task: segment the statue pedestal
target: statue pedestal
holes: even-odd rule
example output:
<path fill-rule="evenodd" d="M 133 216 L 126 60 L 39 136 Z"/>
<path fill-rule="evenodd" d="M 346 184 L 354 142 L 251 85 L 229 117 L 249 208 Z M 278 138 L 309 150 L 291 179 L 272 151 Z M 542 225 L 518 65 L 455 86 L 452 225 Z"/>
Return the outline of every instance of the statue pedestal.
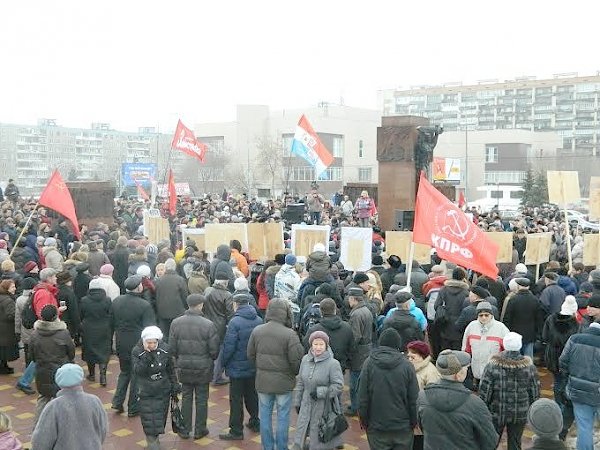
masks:
<path fill-rule="evenodd" d="M 382 118 L 382 126 L 377 128 L 377 159 L 379 163 L 378 203 L 379 223 L 382 230 L 397 230 L 408 226 L 400 227 L 397 219 L 399 211 L 414 211 L 418 176 L 416 172 L 416 159 L 415 154 L 417 141 L 419 134 L 417 127 L 429 125 L 429 119 L 416 116 L 391 116 Z"/>

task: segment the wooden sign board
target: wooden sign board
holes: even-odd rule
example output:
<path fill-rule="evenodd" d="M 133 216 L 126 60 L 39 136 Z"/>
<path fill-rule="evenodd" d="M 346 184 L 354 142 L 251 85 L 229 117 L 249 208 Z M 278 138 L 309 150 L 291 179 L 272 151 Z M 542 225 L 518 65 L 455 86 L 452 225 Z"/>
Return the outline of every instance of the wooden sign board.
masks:
<path fill-rule="evenodd" d="M 284 249 L 283 236 L 283 223 L 247 223 L 248 251 L 251 259 L 258 260 L 269 260 L 274 259 L 275 255 L 283 253 Z"/>
<path fill-rule="evenodd" d="M 596 266 L 600 265 L 600 249 L 599 234 L 584 234 L 583 262 L 584 266 Z"/>
<path fill-rule="evenodd" d="M 205 238 L 205 229 L 195 228 L 184 228 L 182 231 L 182 235 L 184 246 L 187 239 L 194 241 L 199 251 L 206 251 Z"/>
<path fill-rule="evenodd" d="M 167 219 L 160 217 L 152 217 L 144 213 L 144 235 L 148 238 L 149 242 L 156 245 L 160 242 L 165 240 L 170 242 L 170 229 L 169 222 Z"/>
<path fill-rule="evenodd" d="M 590 179 L 589 202 L 589 215 L 590 219 L 600 219 L 600 177 L 592 176 Z"/>
<path fill-rule="evenodd" d="M 408 231 L 387 231 L 385 237 L 385 242 L 386 254 L 389 258 L 390 255 L 398 255 L 405 263 L 409 260 L 410 245 L 412 241 L 412 232 Z M 415 245 L 413 259 L 422 264 L 431 264 L 431 247 L 427 245 L 416 243 Z"/>
<path fill-rule="evenodd" d="M 292 239 L 291 246 L 293 254 L 300 258 L 301 262 L 305 261 L 305 259 L 313 250 L 314 245 L 321 242 L 327 250 L 329 241 L 330 231 L 330 227 L 328 226 L 292 224 Z"/>
<path fill-rule="evenodd" d="M 492 241 L 496 243 L 499 247 L 498 253 L 496 259 L 497 263 L 512 263 L 513 237 L 513 232 L 486 232 L 485 235 Z"/>
<path fill-rule="evenodd" d="M 550 250 L 552 233 L 535 233 L 533 234 L 528 234 L 527 238 L 525 256 L 525 265 L 535 265 L 547 262 L 549 261 Z"/>
<path fill-rule="evenodd" d="M 215 253 L 218 246 L 224 244 L 229 245 L 230 241 L 234 239 L 238 240 L 241 244 L 243 252 L 248 250 L 248 243 L 246 225 L 245 223 L 224 223 L 222 224 L 206 224 L 205 229 L 205 247 L 207 252 Z"/>
<path fill-rule="evenodd" d="M 366 271 L 371 267 L 372 239 L 373 232 L 371 228 L 341 227 L 340 260 L 346 269 L 352 271 Z"/>
<path fill-rule="evenodd" d="M 548 193 L 550 202 L 564 207 L 566 204 L 575 202 L 580 199 L 580 194 L 578 176 L 578 171 L 547 171 Z"/>

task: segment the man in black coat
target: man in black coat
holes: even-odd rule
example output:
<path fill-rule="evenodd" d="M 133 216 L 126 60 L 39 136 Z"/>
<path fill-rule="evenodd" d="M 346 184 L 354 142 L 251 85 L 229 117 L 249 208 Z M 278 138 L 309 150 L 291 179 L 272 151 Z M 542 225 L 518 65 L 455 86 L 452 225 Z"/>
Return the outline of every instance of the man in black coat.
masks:
<path fill-rule="evenodd" d="M 119 359 L 120 372 L 115 393 L 112 402 L 112 408 L 121 414 L 124 410 L 123 405 L 126 397 L 128 385 L 130 390 L 128 401 L 128 417 L 139 415 L 139 410 L 137 398 L 137 385 L 135 377 L 132 377 L 132 366 L 131 353 L 134 346 L 138 343 L 140 335 L 143 329 L 156 323 L 154 312 L 150 303 L 142 298 L 142 277 L 135 275 L 126 279 L 124 284 L 127 293 L 116 298 L 112 304 L 113 312 L 112 321 L 112 327 L 115 331 L 117 355 Z"/>
<path fill-rule="evenodd" d="M 526 278 L 517 278 L 515 280 L 518 286 L 518 292 L 507 302 L 503 320 L 504 324 L 512 331 L 516 332 L 522 336 L 522 346 L 521 353 L 528 356 L 533 359 L 534 344 L 538 333 L 541 329 L 544 318 L 544 312 L 539 301 L 536 297 L 530 290 L 530 280 Z"/>
<path fill-rule="evenodd" d="M 457 350 L 461 348 L 463 334 L 455 324 L 462 311 L 465 298 L 468 296 L 469 286 L 465 281 L 466 275 L 465 271 L 461 268 L 457 267 L 452 271 L 452 279 L 445 281 L 444 286 L 440 290 L 435 303 L 436 317 L 436 328 L 439 324 L 441 337 L 441 348 Z M 445 308 L 445 316 L 443 320 L 440 320 L 440 308 Z"/>
<path fill-rule="evenodd" d="M 393 312 L 389 318 L 385 319 L 383 326 L 383 330 L 390 328 L 396 329 L 401 338 L 400 350 L 405 352 L 407 343 L 418 340 L 424 340 L 424 335 L 419 324 L 415 318 L 410 312 L 410 300 L 414 298 L 411 293 L 398 291 L 394 296 L 397 309 Z"/>
<path fill-rule="evenodd" d="M 189 293 L 186 280 L 177 273 L 175 260 L 170 258 L 165 263 L 165 274 L 158 279 L 155 284 L 156 294 L 156 308 L 158 325 L 163 333 L 166 343 L 169 335 L 171 322 L 176 318 L 182 316 L 187 308 L 186 299 Z"/>
<path fill-rule="evenodd" d="M 411 449 L 413 444 L 413 430 L 417 423 L 416 403 L 419 391 L 419 387 L 414 368 L 401 352 L 402 339 L 395 329 L 390 328 L 383 331 L 379 340 L 379 347 L 373 351 L 364 364 L 361 373 L 359 385 L 359 415 L 362 428 L 366 430 L 368 440 L 370 448 L 398 448 Z"/>
<path fill-rule="evenodd" d="M 109 258 L 114 268 L 113 275 L 113 279 L 120 289 L 122 294 L 126 293 L 124 283 L 128 275 L 129 257 L 129 251 L 127 248 L 127 238 L 124 236 L 120 236 L 117 240 L 117 244 L 114 252 L 109 255 Z"/>
<path fill-rule="evenodd" d="M 184 439 L 189 439 L 192 428 L 192 408 L 195 394 L 195 412 L 194 439 L 200 439 L 208 434 L 207 424 L 209 385 L 213 375 L 213 363 L 219 352 L 219 338 L 215 324 L 205 317 L 202 312 L 205 300 L 204 296 L 200 294 L 193 294 L 188 296 L 186 300 L 189 308 L 184 315 L 173 320 L 170 330 L 169 345 L 172 356 L 175 358 L 179 381 L 182 385 L 182 411 L 186 429 L 179 432 L 179 436 Z"/>
<path fill-rule="evenodd" d="M 309 351 L 309 337 L 315 331 L 324 331 L 329 337 L 329 345 L 333 353 L 334 358 L 339 361 L 343 372 L 350 367 L 350 363 L 354 350 L 354 337 L 351 326 L 346 322 L 342 320 L 340 316 L 336 315 L 336 305 L 334 300 L 330 298 L 326 298 L 320 301 L 320 310 L 322 317 L 319 322 L 310 328 L 307 332 L 303 340 L 303 344 L 306 350 Z"/>

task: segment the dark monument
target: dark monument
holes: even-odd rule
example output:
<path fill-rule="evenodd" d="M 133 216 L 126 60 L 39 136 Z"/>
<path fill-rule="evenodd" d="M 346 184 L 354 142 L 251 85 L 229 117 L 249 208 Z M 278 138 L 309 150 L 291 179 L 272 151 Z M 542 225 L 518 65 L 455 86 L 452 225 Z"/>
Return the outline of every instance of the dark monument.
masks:
<path fill-rule="evenodd" d="M 78 220 L 80 224 L 93 225 L 98 222 L 109 224 L 113 223 L 115 188 L 112 182 L 106 181 L 71 181 L 66 183 L 73 199 Z"/>

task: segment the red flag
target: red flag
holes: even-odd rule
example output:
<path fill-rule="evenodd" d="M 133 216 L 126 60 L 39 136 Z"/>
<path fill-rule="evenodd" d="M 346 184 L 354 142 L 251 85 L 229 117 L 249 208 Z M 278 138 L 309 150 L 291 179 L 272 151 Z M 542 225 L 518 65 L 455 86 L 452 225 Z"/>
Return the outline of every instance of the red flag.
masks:
<path fill-rule="evenodd" d="M 436 251 L 439 257 L 496 279 L 498 272 L 496 265 L 496 258 L 499 248 L 497 244 L 488 239 L 483 231 L 477 226 L 458 208 L 428 182 L 422 172 L 416 200 L 413 237 L 414 242 L 432 246 Z"/>
<path fill-rule="evenodd" d="M 39 205 L 49 208 L 57 212 L 69 220 L 72 223 L 74 236 L 79 240 L 81 239 L 80 235 L 78 222 L 72 197 L 68 188 L 64 182 L 58 170 L 55 170 L 49 180 L 38 201 Z"/>
<path fill-rule="evenodd" d="M 143 187 L 137 180 L 138 179 L 133 178 L 134 181 L 136 185 L 138 193 L 138 195 L 146 201 L 148 201 L 151 199 L 150 198 L 146 192 Z"/>
<path fill-rule="evenodd" d="M 172 169 L 170 169 L 169 174 L 168 186 L 169 202 L 169 212 L 173 217 L 176 213 L 177 197 L 175 183 Z"/>
<path fill-rule="evenodd" d="M 198 140 L 195 136 L 192 130 L 188 129 L 179 119 L 172 143 L 171 147 L 179 150 L 191 156 L 196 158 L 201 162 L 203 162 L 205 154 L 207 150 L 207 146 Z"/>
<path fill-rule="evenodd" d="M 458 203 L 458 207 L 461 208 L 466 204 L 466 200 L 463 191 L 461 191 L 459 195 Z"/>

